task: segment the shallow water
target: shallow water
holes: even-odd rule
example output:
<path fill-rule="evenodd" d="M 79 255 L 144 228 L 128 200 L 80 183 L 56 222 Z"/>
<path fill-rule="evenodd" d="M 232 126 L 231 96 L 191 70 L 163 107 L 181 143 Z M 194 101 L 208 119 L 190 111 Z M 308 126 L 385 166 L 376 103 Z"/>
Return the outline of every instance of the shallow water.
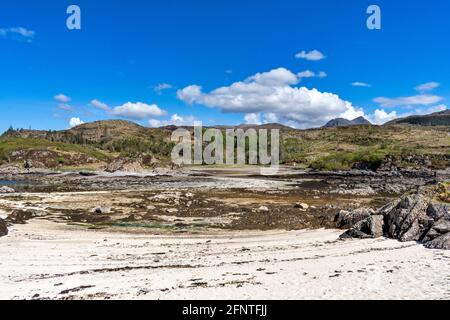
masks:
<path fill-rule="evenodd" d="M 0 186 L 16 185 L 20 183 L 18 181 L 8 180 L 0 180 Z"/>

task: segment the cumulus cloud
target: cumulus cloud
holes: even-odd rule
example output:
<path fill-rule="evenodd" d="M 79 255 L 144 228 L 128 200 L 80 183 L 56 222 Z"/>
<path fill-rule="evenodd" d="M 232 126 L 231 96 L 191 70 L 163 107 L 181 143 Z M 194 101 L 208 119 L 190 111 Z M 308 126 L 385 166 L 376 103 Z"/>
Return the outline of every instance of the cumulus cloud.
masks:
<path fill-rule="evenodd" d="M 146 118 L 165 116 L 167 112 L 159 108 L 156 104 L 149 105 L 141 102 L 134 103 L 128 102 L 120 106 L 113 108 L 110 112 L 111 115 L 131 119 L 138 120 L 142 120 Z"/>
<path fill-rule="evenodd" d="M 434 89 L 439 87 L 441 85 L 437 82 L 430 82 L 419 85 L 415 89 L 415 90 L 421 92 L 425 92 L 434 90 Z"/>
<path fill-rule="evenodd" d="M 396 111 L 391 111 L 393 112 L 388 113 L 383 109 L 376 109 L 373 114 L 368 117 L 371 122 L 375 124 L 381 125 L 385 123 L 395 119 L 398 117 Z"/>
<path fill-rule="evenodd" d="M 155 86 L 154 85 L 154 90 L 157 94 L 161 95 L 164 90 L 167 90 L 172 88 L 174 87 L 170 84 L 166 83 L 162 83 L 160 84 L 159 84 Z"/>
<path fill-rule="evenodd" d="M 261 125 L 262 124 L 276 123 L 280 121 L 276 113 L 249 113 L 244 116 L 244 120 L 245 124 Z M 286 122 L 288 121 L 283 121 Z"/>
<path fill-rule="evenodd" d="M 95 99 L 91 101 L 89 105 L 94 107 L 98 109 L 100 109 L 106 111 L 110 111 L 110 107 L 106 104 L 96 99 Z"/>
<path fill-rule="evenodd" d="M 305 59 L 311 61 L 318 61 L 326 58 L 324 54 L 317 50 L 311 50 L 313 51 L 305 52 L 307 51 L 302 51 L 298 53 L 297 53 L 295 57 L 299 59 Z"/>
<path fill-rule="evenodd" d="M 363 82 L 354 82 L 350 85 L 357 87 L 371 87 L 371 85 Z"/>
<path fill-rule="evenodd" d="M 61 103 L 67 103 L 71 101 L 71 98 L 61 93 L 62 94 L 59 94 L 55 96 L 54 97 L 55 100 Z"/>
<path fill-rule="evenodd" d="M 300 82 L 303 78 L 313 78 L 315 77 L 320 78 L 324 78 L 328 75 L 326 73 L 322 71 L 318 73 L 315 73 L 315 72 L 308 70 L 307 70 L 297 73 L 297 76 Z"/>
<path fill-rule="evenodd" d="M 28 42 L 32 41 L 36 33 L 36 32 L 23 27 L 14 27 L 10 28 L 0 28 L 0 37 L 6 38 L 10 38 L 16 40 L 24 40 Z"/>
<path fill-rule="evenodd" d="M 82 124 L 84 124 L 84 123 L 81 119 L 77 117 L 74 117 L 70 119 L 69 124 L 70 128 L 72 128 L 78 126 Z"/>
<path fill-rule="evenodd" d="M 296 74 L 284 68 L 279 68 L 263 73 L 258 73 L 242 81 L 234 83 L 228 86 L 218 88 L 208 93 L 204 93 L 199 85 L 192 85 L 178 91 L 177 95 L 179 99 L 189 104 L 194 103 L 217 108 L 224 112 L 229 112 L 250 114 L 255 113 L 268 113 L 275 114 L 280 121 L 291 121 L 297 123 L 299 127 L 305 127 L 320 126 L 335 117 L 352 117 L 364 114 L 361 109 L 353 106 L 350 102 L 341 99 L 338 95 L 304 87 L 294 87 L 301 80 Z"/>
<path fill-rule="evenodd" d="M 398 114 L 397 110 L 389 113 L 382 109 L 378 109 L 374 111 L 374 113 L 368 116 L 369 119 L 372 123 L 381 125 L 398 118 L 403 118 L 415 115 L 425 115 L 447 110 L 447 106 L 443 104 L 439 105 L 425 108 L 416 108 L 412 110 Z"/>
<path fill-rule="evenodd" d="M 278 116 L 274 113 L 266 113 L 263 115 L 264 121 L 264 123 L 275 123 L 279 121 L 279 120 Z"/>
<path fill-rule="evenodd" d="M 251 124 L 256 125 L 258 125 L 262 124 L 261 119 L 261 114 L 257 113 L 249 113 L 244 116 L 245 123 L 251 125 Z"/>
<path fill-rule="evenodd" d="M 405 97 L 392 98 L 380 97 L 374 99 L 374 102 L 378 103 L 383 107 L 396 107 L 405 106 L 426 105 L 430 105 L 435 104 L 443 100 L 443 98 L 439 96 L 433 95 L 423 94 L 418 95 Z"/>
<path fill-rule="evenodd" d="M 177 114 L 173 114 L 170 118 L 170 119 L 166 120 L 150 119 L 149 121 L 149 125 L 154 128 L 172 125 L 179 126 L 193 126 L 194 124 L 197 120 L 194 116 L 181 116 Z"/>

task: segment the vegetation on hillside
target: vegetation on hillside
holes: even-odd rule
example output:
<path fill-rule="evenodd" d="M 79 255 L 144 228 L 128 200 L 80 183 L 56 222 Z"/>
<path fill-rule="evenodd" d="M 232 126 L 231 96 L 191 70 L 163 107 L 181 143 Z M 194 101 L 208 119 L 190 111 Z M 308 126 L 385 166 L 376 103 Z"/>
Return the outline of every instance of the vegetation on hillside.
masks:
<path fill-rule="evenodd" d="M 450 127 L 376 126 L 353 126 L 337 128 L 304 130 L 281 129 L 281 160 L 283 164 L 295 164 L 301 167 L 322 170 L 347 170 L 362 165 L 375 171 L 388 156 L 400 167 L 413 167 L 422 161 L 429 161 L 432 167 L 443 168 L 450 166 Z M 11 153 L 20 150 L 48 150 L 56 152 L 50 156 L 58 157 L 57 163 L 64 163 L 68 155 L 83 155 L 103 162 L 118 157 L 132 157 L 137 156 L 159 160 L 164 162 L 168 161 L 174 144 L 170 140 L 172 130 L 167 128 L 153 129 L 143 127 L 128 121 L 113 120 L 88 123 L 69 130 L 53 131 L 10 130 L 0 138 L 0 161 L 11 160 Z M 82 162 L 86 157 L 76 157 Z"/>

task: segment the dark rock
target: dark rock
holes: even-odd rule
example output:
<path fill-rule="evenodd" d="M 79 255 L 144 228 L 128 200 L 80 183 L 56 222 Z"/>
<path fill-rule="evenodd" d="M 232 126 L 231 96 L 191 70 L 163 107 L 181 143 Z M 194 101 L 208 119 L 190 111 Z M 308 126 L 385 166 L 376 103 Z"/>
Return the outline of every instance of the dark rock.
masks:
<path fill-rule="evenodd" d="M 365 162 L 358 162 L 353 165 L 352 170 L 370 171 L 372 171 L 373 167 L 369 164 Z"/>
<path fill-rule="evenodd" d="M 8 235 L 8 230 L 6 221 L 0 218 L 0 237 L 2 237 Z"/>
<path fill-rule="evenodd" d="M 350 229 L 340 236 L 340 239 L 349 239 L 353 238 L 358 239 L 368 239 L 373 238 L 373 237 L 355 228 L 351 228 L 353 229 Z"/>
<path fill-rule="evenodd" d="M 435 239 L 424 244 L 425 246 L 426 247 L 430 249 L 441 249 L 450 250 L 450 232 L 447 232 L 447 233 L 436 238 Z"/>
<path fill-rule="evenodd" d="M 19 210 L 15 210 L 5 219 L 9 222 L 13 224 L 26 224 L 27 221 L 39 216 L 39 215 L 38 211 L 34 210 L 21 210 L 17 209 Z"/>
<path fill-rule="evenodd" d="M 387 236 L 404 242 L 409 241 L 418 241 L 426 230 L 427 226 L 423 223 L 429 220 L 426 212 L 428 205 L 426 199 L 420 195 L 405 196 L 390 212 L 385 213 L 386 231 Z"/>
<path fill-rule="evenodd" d="M 111 212 L 111 208 L 109 207 L 104 206 L 102 207 L 98 207 L 93 210 L 94 213 L 99 214 L 110 214 Z"/>
<path fill-rule="evenodd" d="M 336 222 L 338 228 L 346 229 L 350 228 L 356 224 L 357 223 L 371 216 L 374 212 L 372 209 L 368 208 L 359 208 L 352 211 L 347 211 L 343 210 L 338 213 L 335 218 L 335 222 Z"/>
<path fill-rule="evenodd" d="M 384 232 L 384 217 L 381 215 L 374 215 L 369 217 L 366 221 L 368 230 L 368 234 L 376 238 L 381 237 L 383 236 Z"/>
<path fill-rule="evenodd" d="M 89 177 L 97 176 L 98 175 L 94 172 L 89 172 L 81 171 L 83 172 L 79 172 L 79 174 L 80 176 Z"/>
<path fill-rule="evenodd" d="M 436 221 L 444 217 L 449 220 L 450 220 L 450 205 L 444 204 L 435 204 L 433 203 L 428 206 L 427 211 L 427 215 L 431 218 Z"/>
<path fill-rule="evenodd" d="M 440 219 L 439 221 L 435 222 L 432 228 L 434 230 L 441 234 L 446 234 L 444 233 L 450 232 L 450 221 L 445 219 Z"/>
<path fill-rule="evenodd" d="M 427 248 L 444 249 L 450 249 L 450 222 L 449 205 L 433 202 L 439 192 L 433 185 L 419 188 L 416 194 L 412 195 L 408 195 L 400 199 L 393 201 L 377 211 L 376 214 L 370 215 L 364 219 L 358 221 L 366 212 L 356 214 L 353 212 L 341 211 L 336 217 L 337 226 L 345 226 L 351 224 L 348 231 L 340 237 L 343 238 L 367 238 L 385 236 L 393 239 L 397 239 L 403 242 L 410 241 L 417 241 L 424 244 Z"/>
<path fill-rule="evenodd" d="M 341 236 L 342 239 L 349 238 L 357 238 L 361 239 L 376 238 L 383 236 L 384 217 L 380 215 L 376 215 L 374 216 L 370 216 L 364 220 L 358 222 L 350 229 Z"/>

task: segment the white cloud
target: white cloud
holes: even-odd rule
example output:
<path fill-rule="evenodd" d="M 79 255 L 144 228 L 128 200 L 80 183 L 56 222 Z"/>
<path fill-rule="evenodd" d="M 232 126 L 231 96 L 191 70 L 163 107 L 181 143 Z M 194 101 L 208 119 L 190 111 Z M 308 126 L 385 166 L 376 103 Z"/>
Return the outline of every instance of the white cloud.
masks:
<path fill-rule="evenodd" d="M 319 78 L 323 78 L 327 77 L 327 75 L 326 73 L 322 71 L 318 73 L 316 73 L 312 71 L 308 70 L 307 70 L 297 73 L 297 76 L 300 82 L 303 78 L 311 78 L 315 77 Z"/>
<path fill-rule="evenodd" d="M 416 91 L 423 92 L 432 91 L 434 89 L 439 87 L 440 85 L 439 83 L 435 82 L 430 82 L 419 85 L 415 89 Z"/>
<path fill-rule="evenodd" d="M 403 118 L 415 115 L 426 115 L 438 112 L 447 110 L 447 106 L 443 104 L 439 105 L 426 108 L 417 108 L 408 112 L 404 112 L 399 114 L 395 111 L 388 113 L 383 109 L 377 109 L 373 114 L 368 116 L 369 120 L 374 123 L 379 125 L 384 124 L 392 120 L 399 118 Z"/>
<path fill-rule="evenodd" d="M 438 112 L 447 110 L 448 109 L 446 105 L 442 104 L 434 106 L 427 108 L 418 108 L 414 110 L 414 111 L 407 114 L 408 115 L 425 115 Z M 406 115 L 401 115 L 404 116 Z"/>
<path fill-rule="evenodd" d="M 63 110 L 66 111 L 73 111 L 73 107 L 67 104 L 59 104 L 59 106 L 58 107 Z"/>
<path fill-rule="evenodd" d="M 396 111 L 391 111 L 393 112 L 388 113 L 383 109 L 377 109 L 373 114 L 368 117 L 371 122 L 375 124 L 381 125 L 385 123 L 395 119 L 398 117 Z"/>
<path fill-rule="evenodd" d="M 315 74 L 315 73 L 309 70 L 305 70 L 305 71 L 300 72 L 297 74 L 298 78 L 309 78 L 317 76 Z"/>
<path fill-rule="evenodd" d="M 226 70 L 225 69 L 225 73 L 227 74 L 231 74 L 234 72 L 230 69 Z"/>
<path fill-rule="evenodd" d="M 177 92 L 177 98 L 189 104 L 193 104 L 196 100 L 202 97 L 201 87 L 197 85 L 193 85 L 189 86 L 184 88 L 185 89 L 179 90 Z"/>
<path fill-rule="evenodd" d="M 180 116 L 177 114 L 173 114 L 170 119 L 166 120 L 162 120 L 152 119 L 149 120 L 149 125 L 154 128 L 167 126 L 171 125 L 180 126 L 193 126 L 194 124 L 197 120 L 194 116 Z"/>
<path fill-rule="evenodd" d="M 84 124 L 84 123 L 80 118 L 76 118 L 74 117 L 70 119 L 69 124 L 70 128 L 72 128 L 78 126 L 82 124 Z"/>
<path fill-rule="evenodd" d="M 261 114 L 257 113 L 249 113 L 244 116 L 245 123 L 251 125 L 258 125 L 262 124 L 261 119 Z"/>
<path fill-rule="evenodd" d="M 264 123 L 275 123 L 279 121 L 278 116 L 274 113 L 266 113 L 263 115 L 264 121 Z"/>
<path fill-rule="evenodd" d="M 313 51 L 305 52 L 307 51 L 302 51 L 296 54 L 296 58 L 309 60 L 310 61 L 318 61 L 326 58 L 324 55 L 324 54 L 317 50 L 311 50 Z"/>
<path fill-rule="evenodd" d="M 30 30 L 23 27 L 13 27 L 11 28 L 0 28 L 0 36 L 5 38 L 10 36 L 15 39 L 20 40 L 16 38 L 24 39 L 28 41 L 29 42 L 31 42 L 37 32 Z"/>
<path fill-rule="evenodd" d="M 379 97 L 373 100 L 377 103 L 384 107 L 398 107 L 403 106 L 426 105 L 430 105 L 435 104 L 443 100 L 443 98 L 439 96 L 433 95 L 422 94 L 418 95 L 406 97 L 391 98 Z"/>
<path fill-rule="evenodd" d="M 321 92 L 316 89 L 309 89 L 305 87 L 294 87 L 300 80 L 298 76 L 283 67 L 266 72 L 257 74 L 242 81 L 233 83 L 229 86 L 218 88 L 208 93 L 202 92 L 202 88 L 197 85 L 191 85 L 177 92 L 178 98 L 190 104 L 196 103 L 210 107 L 218 108 L 224 112 L 230 112 L 250 114 L 255 113 L 274 113 L 281 122 L 291 121 L 297 123 L 298 127 L 305 127 L 320 126 L 333 118 L 340 117 L 356 117 L 363 114 L 362 110 L 353 106 L 350 102 L 340 99 L 338 95 L 331 93 Z"/>
<path fill-rule="evenodd" d="M 167 112 L 159 108 L 156 104 L 148 105 L 144 103 L 138 102 L 136 103 L 128 102 L 120 106 L 116 107 L 110 111 L 110 115 L 117 116 L 137 120 L 141 120 L 146 118 L 155 117 L 166 116 Z"/>
<path fill-rule="evenodd" d="M 154 87 L 154 91 L 158 94 L 160 95 L 165 90 L 173 88 L 174 87 L 170 84 L 166 83 L 162 83 L 160 84 L 159 84 Z"/>
<path fill-rule="evenodd" d="M 110 111 L 110 107 L 106 104 L 96 99 L 95 99 L 90 102 L 90 106 L 92 106 L 99 109 L 106 111 Z"/>
<path fill-rule="evenodd" d="M 357 87 L 371 87 L 371 85 L 363 82 L 354 82 L 350 85 Z"/>
<path fill-rule="evenodd" d="M 61 103 L 67 103 L 71 101 L 71 98 L 63 94 L 59 94 L 55 96 L 54 95 L 54 99 L 57 101 Z"/>

